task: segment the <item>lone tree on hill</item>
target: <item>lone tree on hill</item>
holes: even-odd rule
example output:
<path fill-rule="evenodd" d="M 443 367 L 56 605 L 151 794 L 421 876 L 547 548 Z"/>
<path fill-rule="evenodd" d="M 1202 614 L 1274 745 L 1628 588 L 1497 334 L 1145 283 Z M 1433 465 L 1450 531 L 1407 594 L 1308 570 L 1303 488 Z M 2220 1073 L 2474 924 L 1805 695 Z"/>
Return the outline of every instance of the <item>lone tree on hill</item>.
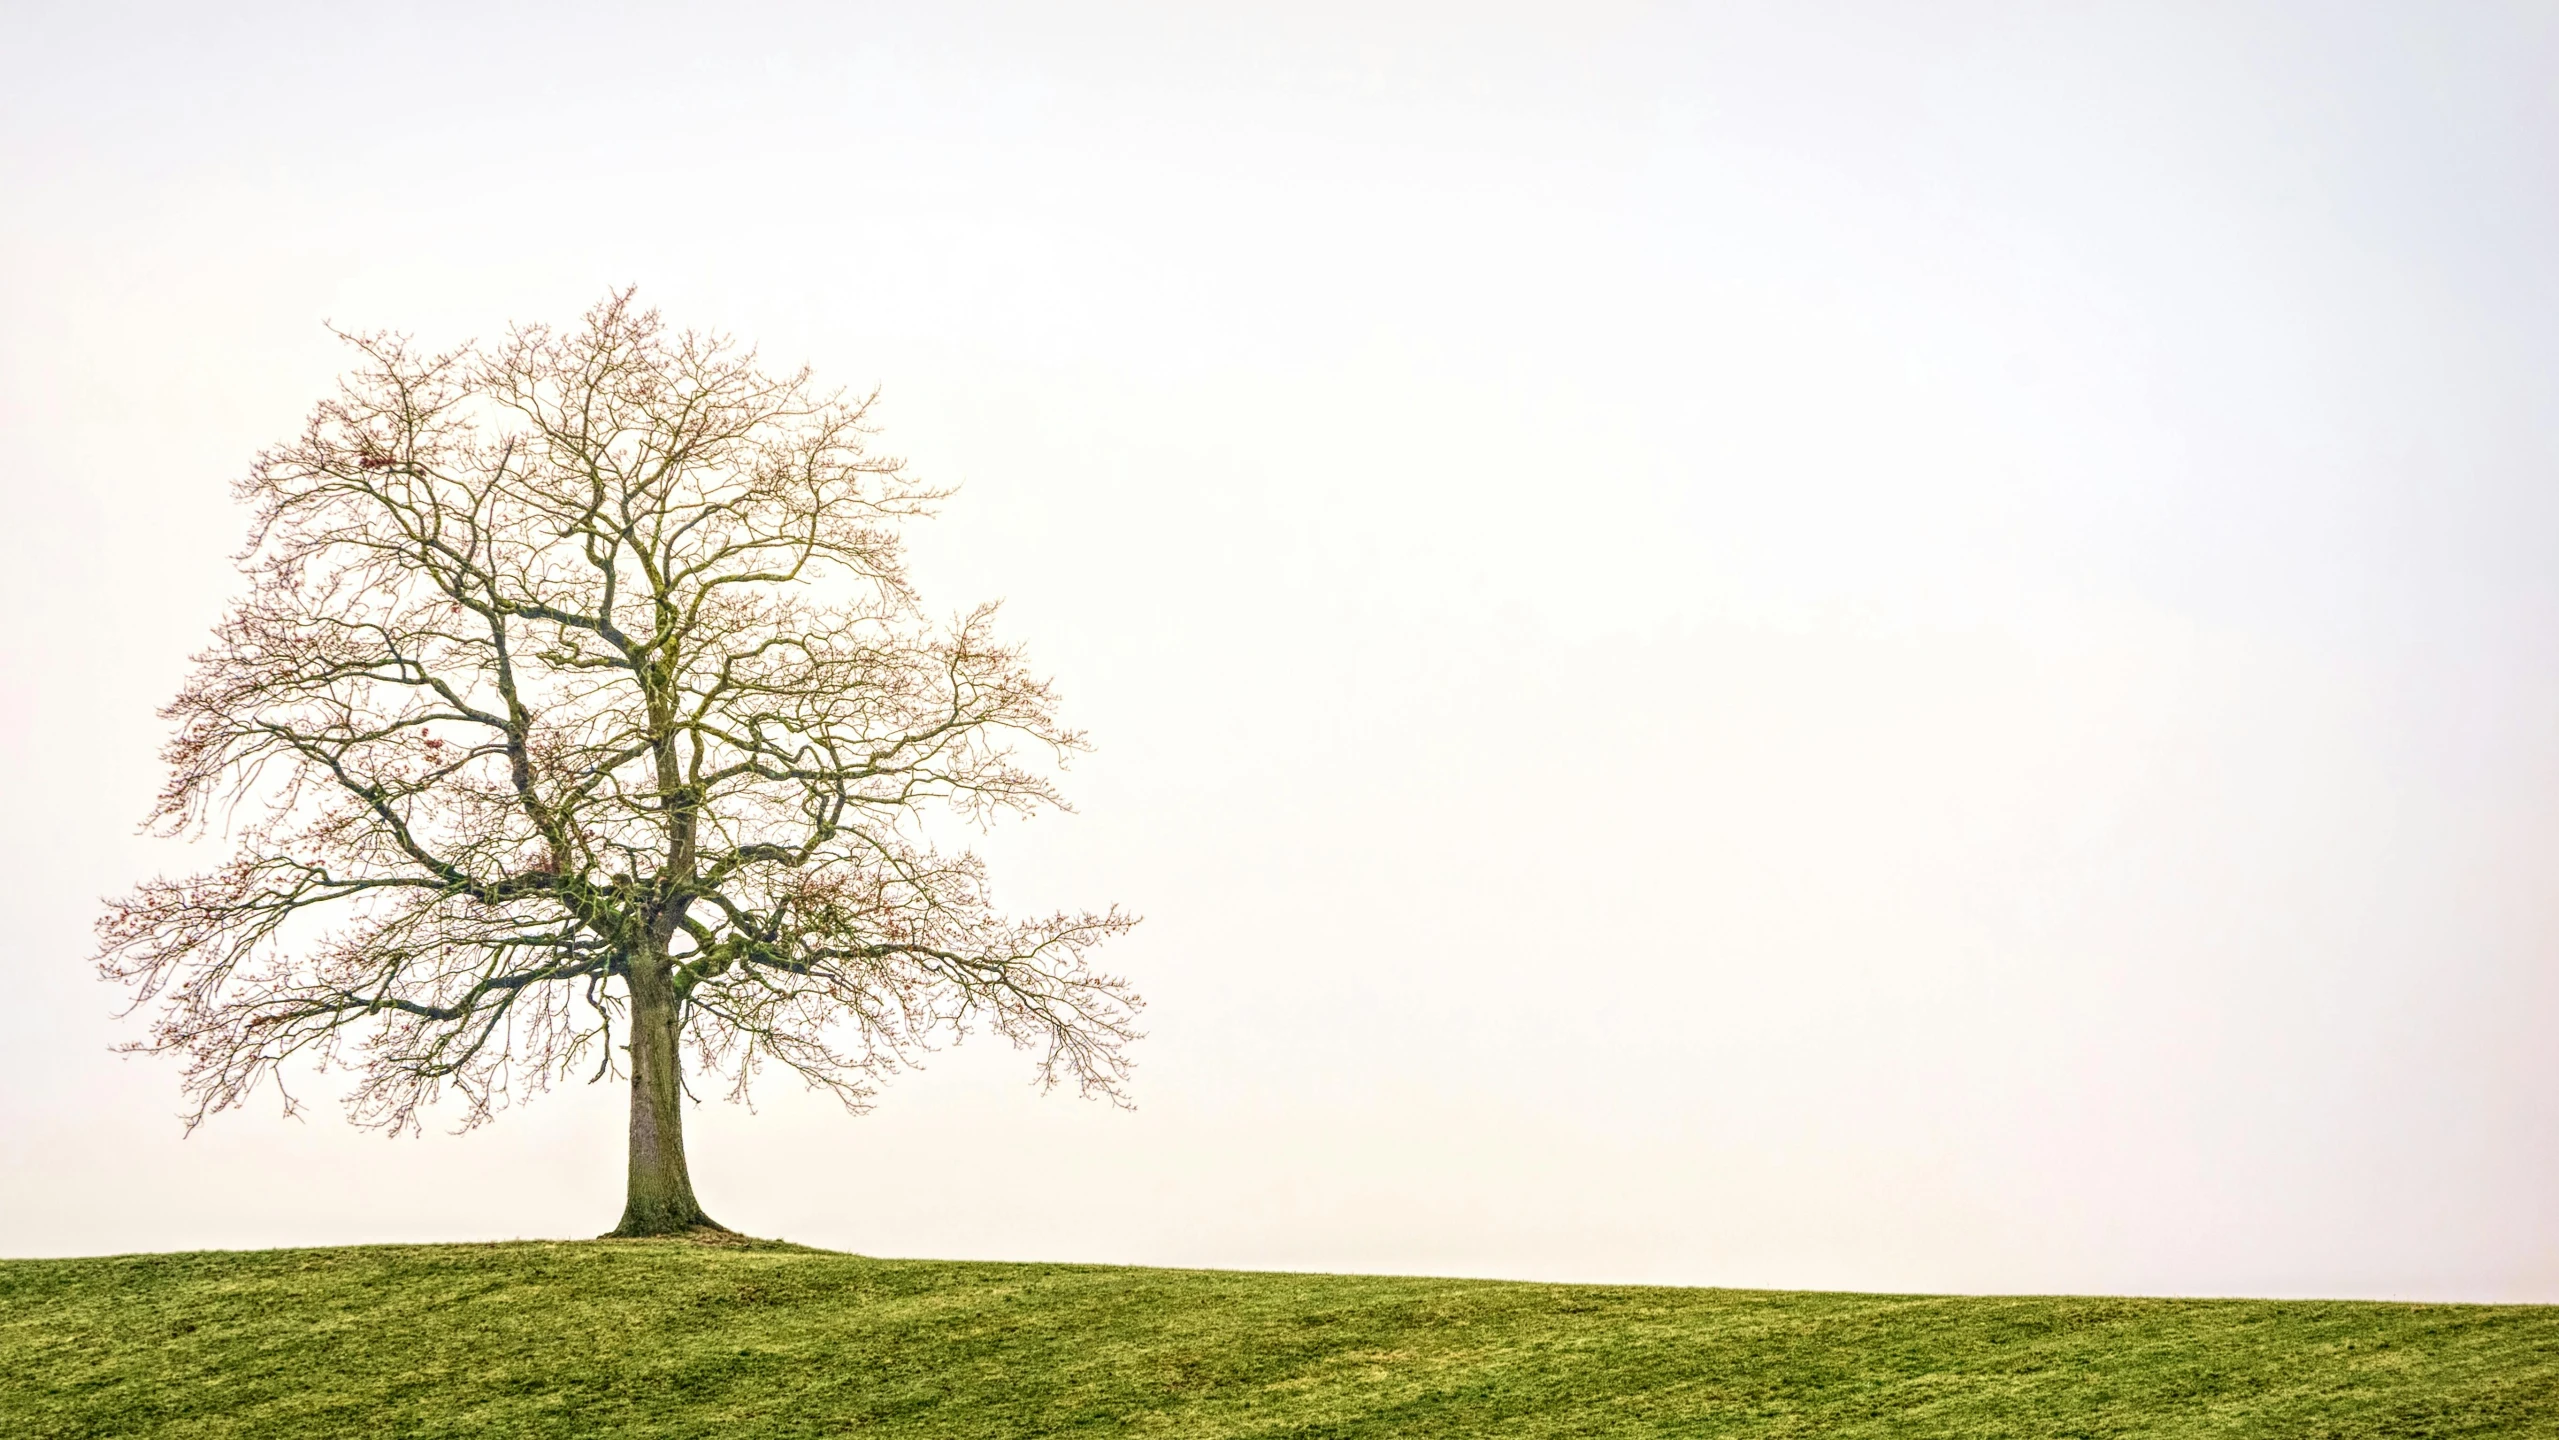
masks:
<path fill-rule="evenodd" d="M 184 1055 L 192 1125 L 250 1095 L 297 1056 L 360 1071 L 348 1110 L 358 1123 L 414 1132 L 424 1109 L 453 1094 L 470 1126 L 569 1073 L 630 1076 L 628 1200 L 617 1235 L 718 1228 L 698 1204 L 681 1145 L 686 1062 L 740 1095 L 773 1062 L 863 1108 L 882 1075 L 978 1025 L 1039 1053 L 1039 1079 L 1118 1099 L 1137 996 L 1089 964 L 1093 947 L 1135 923 L 1117 910 L 1012 920 L 993 909 L 979 858 L 934 847 L 924 820 L 1063 806 L 1044 770 L 1084 744 L 1057 721 L 1052 689 L 991 633 L 992 606 L 936 624 L 906 581 L 897 528 L 942 498 L 866 448 L 868 404 L 814 391 L 807 373 L 772 376 L 722 336 L 670 333 L 622 291 L 565 332 L 520 326 L 495 348 L 423 354 L 397 335 L 345 335 L 362 358 L 296 441 L 262 454 L 239 490 L 257 512 L 242 566 L 250 581 L 164 717 L 177 723 L 153 825 L 188 835 L 226 818 L 232 858 L 206 874 L 142 885 L 101 919 L 101 971 L 130 985 L 155 1022 L 136 1050 Z"/>

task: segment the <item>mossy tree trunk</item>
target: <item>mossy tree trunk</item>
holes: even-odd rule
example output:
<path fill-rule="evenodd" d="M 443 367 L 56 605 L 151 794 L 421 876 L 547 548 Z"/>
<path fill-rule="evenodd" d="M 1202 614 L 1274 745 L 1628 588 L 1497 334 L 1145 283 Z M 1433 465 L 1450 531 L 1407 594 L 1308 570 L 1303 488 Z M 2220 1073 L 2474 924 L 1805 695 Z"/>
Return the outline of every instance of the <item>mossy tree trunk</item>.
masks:
<path fill-rule="evenodd" d="M 663 953 L 635 958 L 629 969 L 631 1087 L 627 1205 L 614 1236 L 666 1235 L 700 1229 L 725 1230 L 704 1212 L 694 1193 L 684 1152 L 679 1037 L 683 1009 L 670 961 Z"/>

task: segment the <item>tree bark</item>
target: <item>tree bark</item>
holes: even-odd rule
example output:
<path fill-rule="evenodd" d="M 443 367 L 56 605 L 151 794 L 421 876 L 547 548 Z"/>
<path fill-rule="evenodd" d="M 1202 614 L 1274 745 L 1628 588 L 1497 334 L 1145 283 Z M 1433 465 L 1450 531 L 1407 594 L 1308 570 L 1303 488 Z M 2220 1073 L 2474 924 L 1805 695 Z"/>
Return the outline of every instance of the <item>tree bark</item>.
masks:
<path fill-rule="evenodd" d="M 664 956 L 635 958 L 627 975 L 631 1006 L 630 1056 L 632 1085 L 629 1124 L 629 1164 L 626 1208 L 613 1236 L 665 1235 L 701 1229 L 726 1230 L 704 1212 L 693 1191 L 683 1145 L 679 1036 L 682 1010 L 670 964 Z"/>

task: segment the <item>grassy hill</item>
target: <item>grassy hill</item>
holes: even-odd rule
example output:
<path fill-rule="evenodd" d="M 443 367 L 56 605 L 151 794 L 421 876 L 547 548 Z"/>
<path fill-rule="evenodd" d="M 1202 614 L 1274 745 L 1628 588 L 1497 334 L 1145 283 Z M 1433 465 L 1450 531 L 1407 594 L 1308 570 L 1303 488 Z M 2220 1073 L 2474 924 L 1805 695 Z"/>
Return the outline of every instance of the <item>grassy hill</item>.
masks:
<path fill-rule="evenodd" d="M 372 1248 L 0 1262 L 0 1434 L 11 1436 L 1380 1436 L 2559 1436 L 2559 1307 L 2041 1298 L 1935 1298 L 877 1260 L 769 1244 L 726 1248 L 671 1241 Z"/>

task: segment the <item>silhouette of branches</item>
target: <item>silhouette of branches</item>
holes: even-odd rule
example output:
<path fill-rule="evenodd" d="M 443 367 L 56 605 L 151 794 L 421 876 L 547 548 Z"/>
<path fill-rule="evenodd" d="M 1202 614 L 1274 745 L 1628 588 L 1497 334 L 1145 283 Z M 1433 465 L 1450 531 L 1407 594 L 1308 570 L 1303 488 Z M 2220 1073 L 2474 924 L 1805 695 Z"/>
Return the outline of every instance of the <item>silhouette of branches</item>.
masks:
<path fill-rule="evenodd" d="M 460 1097 L 466 1126 L 567 1073 L 615 1074 L 630 966 L 665 966 L 681 998 L 686 1050 L 739 1092 L 775 1063 L 861 1106 L 881 1079 L 942 1039 L 979 1026 L 1038 1053 L 1040 1080 L 1118 1097 L 1137 997 L 1091 964 L 1095 947 L 1134 923 L 1118 910 L 1021 919 L 997 911 L 975 855 L 936 848 L 927 823 L 1061 806 L 1049 775 L 1085 741 L 1057 720 L 1055 694 L 994 631 L 992 606 L 934 621 L 907 583 L 898 528 L 943 498 L 870 449 L 869 399 L 817 392 L 806 373 L 772 376 L 724 336 L 670 332 L 624 291 L 566 332 L 520 326 L 494 347 L 423 353 L 395 334 L 345 334 L 360 360 L 295 441 L 263 453 L 239 491 L 256 515 L 241 565 L 250 582 L 169 707 L 168 778 L 150 820 L 178 834 L 229 822 L 233 856 L 208 873 L 141 885 L 102 918 L 100 963 L 153 1017 L 140 1049 L 184 1056 L 193 1120 L 238 1103 L 298 1055 L 359 1070 L 354 1119 L 405 1130 L 444 1095 Z"/>

